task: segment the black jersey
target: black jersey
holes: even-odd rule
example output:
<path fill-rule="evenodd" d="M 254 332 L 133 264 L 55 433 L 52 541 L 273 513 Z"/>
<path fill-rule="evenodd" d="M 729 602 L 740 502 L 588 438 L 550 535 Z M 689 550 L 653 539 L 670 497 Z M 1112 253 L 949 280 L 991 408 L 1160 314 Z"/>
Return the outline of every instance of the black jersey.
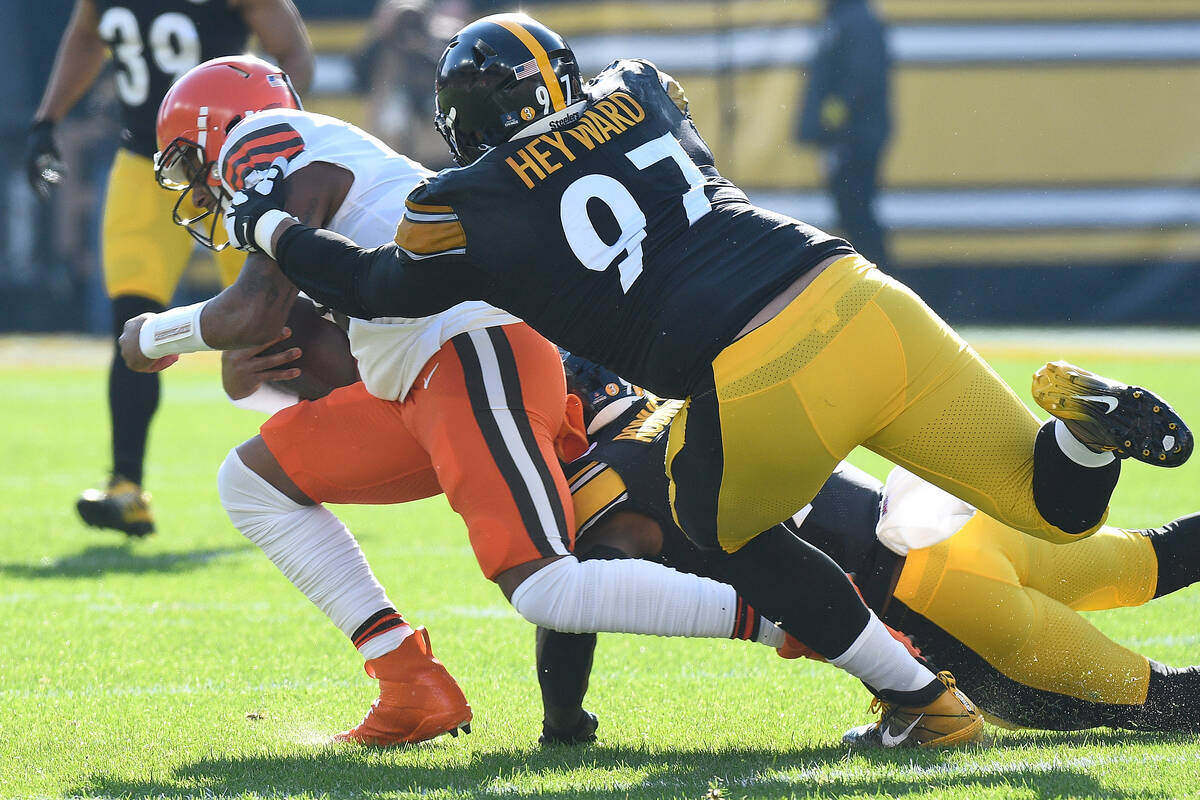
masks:
<path fill-rule="evenodd" d="M 99 17 L 98 32 L 108 46 L 117 70 L 116 83 L 122 110 L 122 146 L 141 155 L 152 156 L 156 150 L 155 123 L 160 102 L 173 82 L 192 67 L 212 58 L 246 52 L 248 28 L 241 14 L 230 7 L 227 0 L 96 0 Z"/>
<path fill-rule="evenodd" d="M 668 484 L 665 468 L 668 425 L 684 403 L 676 400 L 662 401 L 652 397 L 638 398 L 631 406 L 593 436 L 594 445 L 582 456 L 563 468 L 575 498 L 577 531 L 581 535 L 608 514 L 619 509 L 640 512 L 654 519 L 664 530 L 664 536 L 685 536 L 674 523 L 668 500 Z M 610 469 L 615 475 L 605 475 Z"/>
<path fill-rule="evenodd" d="M 432 282 L 455 283 L 462 293 L 506 309 L 561 346 L 612 369 L 625 378 L 663 396 L 686 397 L 713 360 L 755 313 L 798 277 L 829 255 L 854 252 L 846 242 L 798 221 L 756 207 L 714 168 L 712 155 L 689 118 L 664 87 L 664 77 L 647 61 L 618 61 L 585 86 L 586 108 L 554 129 L 497 147 L 469 166 L 441 172 L 413 190 L 396 237 L 405 286 L 368 277 L 355 289 L 363 309 L 393 309 L 381 315 L 417 316 L 441 309 L 421 302 L 440 294 Z M 303 284 L 304 270 L 283 264 Z"/>
<path fill-rule="evenodd" d="M 575 503 L 578 537 L 586 537 L 588 529 L 616 511 L 635 511 L 653 518 L 663 532 L 663 562 L 673 567 L 721 579 L 720 570 L 695 549 L 674 520 L 670 509 L 665 464 L 668 427 L 683 403 L 643 398 L 596 433 L 594 446 L 564 469 Z M 851 465 L 840 464 L 808 506 L 785 524 L 796 535 L 828 554 L 845 572 L 854 573 L 867 601 L 877 610 L 882 607 L 895 576 L 883 570 L 893 564 L 895 557 L 888 558 L 876 536 L 883 487 L 877 480 Z"/>

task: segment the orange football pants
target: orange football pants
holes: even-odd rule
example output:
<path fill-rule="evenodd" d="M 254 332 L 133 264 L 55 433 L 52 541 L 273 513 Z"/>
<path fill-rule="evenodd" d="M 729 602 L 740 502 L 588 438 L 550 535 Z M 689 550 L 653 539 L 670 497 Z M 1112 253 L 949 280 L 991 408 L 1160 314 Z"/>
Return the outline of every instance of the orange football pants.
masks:
<path fill-rule="evenodd" d="M 467 332 L 451 339 L 427 362 L 403 402 L 381 400 L 369 394 L 360 382 L 336 390 L 319 400 L 301 402 L 274 415 L 260 430 L 266 445 L 295 484 L 315 502 L 362 504 L 397 504 L 445 492 L 452 508 L 464 518 L 478 563 L 489 580 L 509 568 L 537 559 L 569 553 L 573 546 L 574 518 L 570 493 L 556 455 L 555 442 L 567 422 L 565 381 L 558 349 L 523 323 Z"/>

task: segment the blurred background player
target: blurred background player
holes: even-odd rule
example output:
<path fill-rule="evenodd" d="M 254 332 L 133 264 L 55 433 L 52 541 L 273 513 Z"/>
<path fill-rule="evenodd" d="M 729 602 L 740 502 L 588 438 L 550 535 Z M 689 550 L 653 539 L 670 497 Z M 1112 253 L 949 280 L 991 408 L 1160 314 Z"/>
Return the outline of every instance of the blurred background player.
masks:
<path fill-rule="evenodd" d="M 889 266 L 885 232 L 879 221 L 875 205 L 881 157 L 891 134 L 889 79 L 891 65 L 885 28 L 868 0 L 826 0 L 826 19 L 819 33 L 818 48 L 808 68 L 808 77 L 795 131 L 797 139 L 821 148 L 828 192 L 834 203 L 838 229 L 867 259 L 878 265 Z"/>
<path fill-rule="evenodd" d="M 460 24 L 458 20 L 441 13 L 443 4 L 436 4 L 423 0 L 382 0 L 368 24 L 368 35 L 354 61 L 357 82 L 366 95 L 366 128 L 392 148 L 433 169 L 450 166 L 449 155 L 440 137 L 428 119 L 429 83 L 444 41 Z"/>
<path fill-rule="evenodd" d="M 1050 730 L 1074 730 L 1104 726 L 1134 730 L 1200 732 L 1200 667 L 1172 668 L 1135 653 L 1104 635 L 1078 612 L 1139 605 L 1200 581 L 1200 515 L 1190 515 L 1149 531 L 1105 527 L 1085 540 L 1064 548 L 1022 535 L 903 470 L 893 470 L 885 486 L 862 470 L 842 463 L 810 504 L 785 523 L 800 537 L 822 549 L 853 576 L 865 599 L 887 624 L 907 635 L 933 668 L 952 671 L 963 688 L 999 724 Z M 724 579 L 719 566 L 694 547 L 670 517 L 663 466 L 668 427 L 680 403 L 646 396 L 611 372 L 575 355 L 565 354 L 568 391 L 580 399 L 593 448 L 567 468 L 579 525 L 576 552 L 581 559 L 644 557 L 679 569 Z M 543 743 L 578 743 L 593 739 L 597 718 L 582 708 L 596 637 L 538 630 L 537 656 L 544 711 Z M 792 640 L 779 652 L 787 658 L 813 654 Z"/>
<path fill-rule="evenodd" d="M 112 329 L 115 342 L 128 318 L 168 306 L 195 244 L 171 223 L 171 199 L 154 186 L 152 158 L 156 150 L 155 118 L 161 98 L 174 80 L 202 60 L 246 51 L 250 36 L 290 74 L 298 90 L 305 91 L 311 82 L 313 59 L 307 34 L 293 0 L 78 0 L 60 43 L 55 64 L 29 133 L 26 168 L 31 186 L 45 199 L 66 170 L 55 142 L 54 128 L 100 75 L 107 52 L 114 61 L 123 128 L 121 145 L 109 176 L 102 234 L 102 259 L 107 293 L 112 300 Z M 85 491 L 76 503 L 80 515 L 88 525 L 118 530 L 136 538 L 155 530 L 148 496 L 142 489 L 145 452 L 150 422 L 159 403 L 159 376 L 129 371 L 114 348 L 108 381 L 112 466 L 106 486 Z M 232 250 L 217 256 L 221 281 L 231 284 L 245 256 Z"/>

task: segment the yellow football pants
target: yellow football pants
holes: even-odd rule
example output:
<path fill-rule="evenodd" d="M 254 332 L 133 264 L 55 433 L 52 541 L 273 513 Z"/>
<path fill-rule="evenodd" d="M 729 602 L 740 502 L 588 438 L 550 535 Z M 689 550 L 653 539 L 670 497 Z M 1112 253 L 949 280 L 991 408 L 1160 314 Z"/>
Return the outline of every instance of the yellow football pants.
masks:
<path fill-rule="evenodd" d="M 172 210 L 179 195 L 156 186 L 152 160 L 120 148 L 110 172 L 102 231 L 102 258 L 107 292 L 110 297 L 135 295 L 149 298 L 167 306 L 196 245 L 188 233 L 172 221 Z M 219 274 L 223 287 L 233 283 L 245 259 L 245 253 L 229 247 L 216 255 Z M 185 203 L 190 213 L 196 213 L 190 203 Z"/>
<path fill-rule="evenodd" d="M 1032 487 L 1034 440 L 1041 424 L 997 374 L 910 289 L 876 269 L 859 255 L 841 257 L 773 319 L 725 348 L 713 362 L 711 391 L 694 393 L 671 427 L 668 457 L 673 509 L 680 526 L 700 545 L 718 544 L 730 553 L 810 501 L 839 461 L 861 444 L 1014 527 L 1048 541 L 1074 541 L 1087 534 L 1071 535 L 1046 522 L 1035 506 Z M 705 462 L 715 475 L 704 476 Z"/>
<path fill-rule="evenodd" d="M 1027 537 L 978 512 L 955 536 L 933 547 L 910 552 L 893 596 L 961 642 L 1010 679 L 1039 690 L 1066 695 L 1093 703 L 1138 704 L 1145 702 L 1150 671 L 1148 660 L 1111 640 L 1076 612 L 1142 605 L 1154 596 L 1157 578 L 1157 558 L 1147 536 L 1107 526 L 1087 539 L 1065 548 Z"/>

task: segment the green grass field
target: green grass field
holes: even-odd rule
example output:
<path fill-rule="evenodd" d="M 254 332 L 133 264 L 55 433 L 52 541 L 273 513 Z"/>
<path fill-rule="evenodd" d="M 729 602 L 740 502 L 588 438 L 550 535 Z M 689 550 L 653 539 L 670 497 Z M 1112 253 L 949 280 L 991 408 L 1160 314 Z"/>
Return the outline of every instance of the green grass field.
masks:
<path fill-rule="evenodd" d="M 476 712 L 472 735 L 384 752 L 324 744 L 328 736 L 360 720 L 375 691 L 351 645 L 228 522 L 216 499 L 215 471 L 228 448 L 254 433 L 261 419 L 224 401 L 212 356 L 192 356 L 168 372 L 146 471 L 160 531 L 143 543 L 82 526 L 72 506 L 79 489 L 97 482 L 107 467 L 106 346 L 74 340 L 0 339 L 0 626 L 0 797 L 394 797 L 713 798 L 717 797 L 1164 798 L 1200 796 L 1200 739 L 1183 736 L 1132 735 L 1106 730 L 1061 735 L 991 729 L 990 745 L 961 751 L 850 754 L 839 742 L 843 729 L 868 720 L 869 696 L 853 679 L 823 664 L 784 661 L 757 644 L 601 636 L 588 704 L 601 718 L 598 744 L 578 749 L 539 749 L 540 709 L 533 666 L 533 631 L 478 572 L 459 521 L 440 497 L 403 507 L 338 509 L 358 537 L 394 601 L 412 622 L 429 626 L 436 652 L 460 681 Z M 1093 369 L 1159 389 L 1185 417 L 1200 426 L 1200 336 L 1158 338 L 1127 334 L 1031 335 L 1019 341 L 980 332 L 979 348 L 1024 397 L 1031 371 L 1048 357 L 1067 357 Z M 1200 589 L 1192 588 L 1142 608 L 1093 614 L 1093 621 L 1122 642 L 1171 665 L 1200 663 Z M 1113 503 L 1112 523 L 1154 525 L 1200 507 L 1200 458 L 1173 472 L 1129 464 Z M 856 456 L 856 461 L 879 474 L 879 460 Z"/>

